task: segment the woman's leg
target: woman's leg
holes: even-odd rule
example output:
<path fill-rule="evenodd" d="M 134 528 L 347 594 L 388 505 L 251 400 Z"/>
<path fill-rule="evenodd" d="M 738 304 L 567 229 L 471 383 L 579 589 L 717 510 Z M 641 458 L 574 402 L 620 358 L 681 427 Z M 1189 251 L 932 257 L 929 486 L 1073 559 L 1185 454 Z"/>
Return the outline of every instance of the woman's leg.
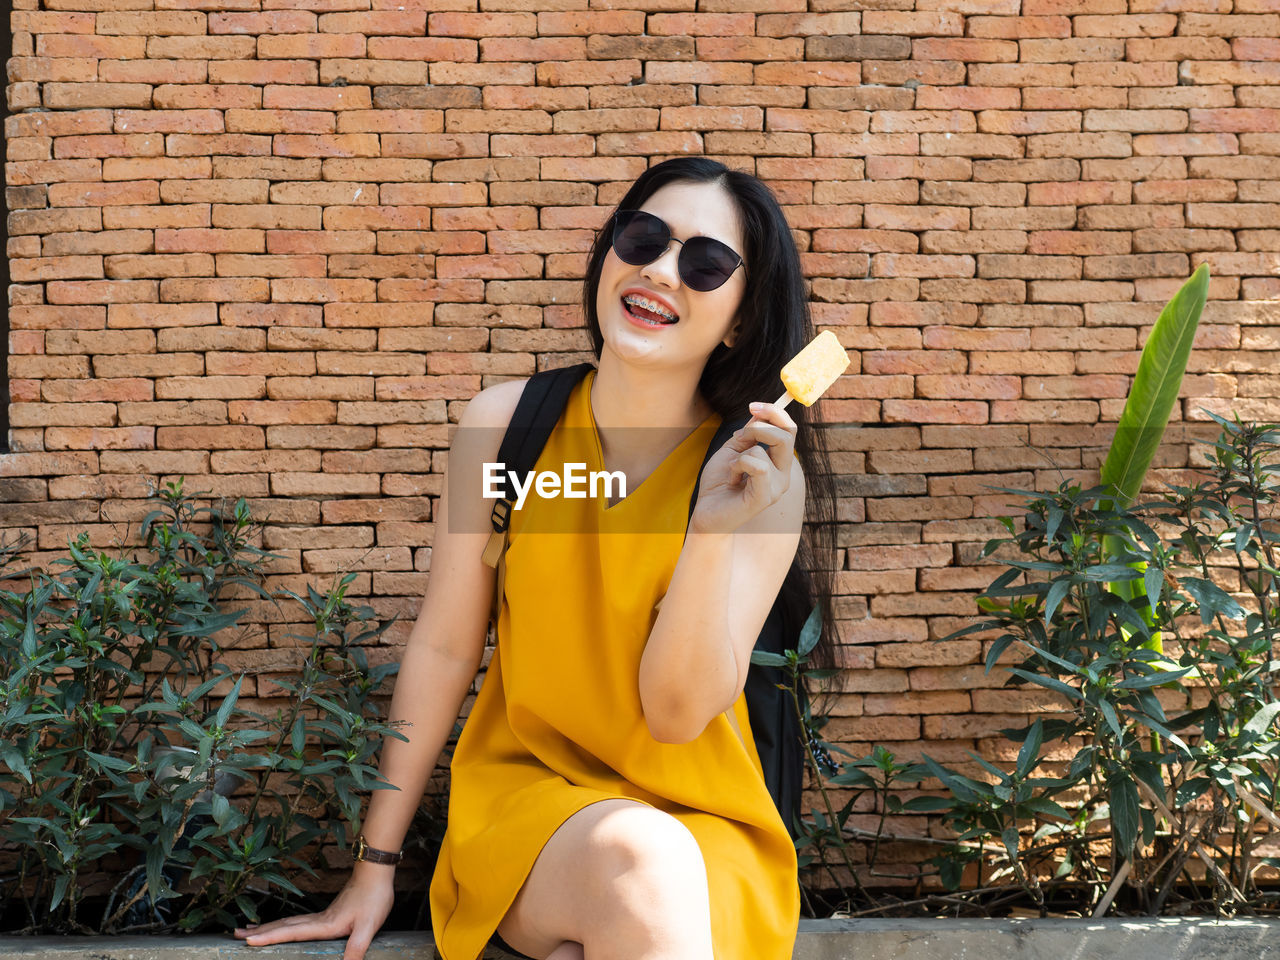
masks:
<path fill-rule="evenodd" d="M 705 862 L 694 836 L 677 819 L 648 805 L 620 798 L 592 803 L 566 820 L 545 845 L 506 916 L 498 926 L 498 934 L 514 948 L 535 958 L 579 960 L 568 953 L 571 944 L 580 945 L 589 960 L 714 960 Z"/>

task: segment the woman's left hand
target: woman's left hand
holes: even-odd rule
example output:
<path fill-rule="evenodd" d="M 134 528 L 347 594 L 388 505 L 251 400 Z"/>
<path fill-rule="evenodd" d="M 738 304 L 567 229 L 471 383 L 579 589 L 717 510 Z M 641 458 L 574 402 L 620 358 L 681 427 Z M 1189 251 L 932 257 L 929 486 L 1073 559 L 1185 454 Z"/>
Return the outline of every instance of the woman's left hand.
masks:
<path fill-rule="evenodd" d="M 714 532 L 730 533 L 779 499 L 789 487 L 794 459 L 793 452 L 797 426 L 788 414 L 773 403 L 761 403 L 750 421 L 731 436 L 709 460 L 703 470 L 696 505 L 688 527 L 692 533 Z M 768 447 L 757 446 L 760 440 Z"/>

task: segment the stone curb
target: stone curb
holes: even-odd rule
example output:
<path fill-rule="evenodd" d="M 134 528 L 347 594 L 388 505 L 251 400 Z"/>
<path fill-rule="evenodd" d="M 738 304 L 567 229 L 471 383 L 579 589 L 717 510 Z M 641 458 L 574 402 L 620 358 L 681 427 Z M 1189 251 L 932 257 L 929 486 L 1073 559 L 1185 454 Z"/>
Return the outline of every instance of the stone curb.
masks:
<path fill-rule="evenodd" d="M 856 919 L 801 920 L 793 960 L 1078 960 L 1202 960 L 1280 960 L 1280 919 L 1139 918 L 1051 919 Z M 317 941 L 252 948 L 229 936 L 203 935 L 190 937 L 0 937 L 0 960 L 247 960 L 257 957 L 285 960 L 326 957 L 342 958 L 343 941 Z M 438 957 L 430 932 L 387 932 L 376 937 L 365 960 L 434 960 Z M 487 960 L 508 960 L 510 955 L 491 947 L 484 955 Z"/>

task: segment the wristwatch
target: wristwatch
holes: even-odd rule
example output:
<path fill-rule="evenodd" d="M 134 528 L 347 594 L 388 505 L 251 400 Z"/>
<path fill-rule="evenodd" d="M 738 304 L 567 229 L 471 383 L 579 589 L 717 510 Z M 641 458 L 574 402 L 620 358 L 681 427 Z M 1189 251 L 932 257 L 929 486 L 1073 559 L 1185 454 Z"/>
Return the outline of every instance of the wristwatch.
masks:
<path fill-rule="evenodd" d="M 362 834 L 357 836 L 352 851 L 353 861 L 364 861 L 382 864 L 394 865 L 400 863 L 403 858 L 403 852 L 389 852 L 368 846 Z"/>

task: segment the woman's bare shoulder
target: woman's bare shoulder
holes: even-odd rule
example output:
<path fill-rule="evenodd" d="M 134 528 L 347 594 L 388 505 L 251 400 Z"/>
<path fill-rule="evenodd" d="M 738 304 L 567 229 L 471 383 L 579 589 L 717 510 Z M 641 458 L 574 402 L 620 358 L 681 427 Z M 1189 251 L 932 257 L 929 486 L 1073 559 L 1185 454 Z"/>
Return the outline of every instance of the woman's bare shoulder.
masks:
<path fill-rule="evenodd" d="M 464 409 L 460 423 L 467 426 L 484 427 L 505 427 L 509 425 L 513 414 L 529 378 L 520 378 L 502 382 L 483 389 L 473 396 Z"/>

